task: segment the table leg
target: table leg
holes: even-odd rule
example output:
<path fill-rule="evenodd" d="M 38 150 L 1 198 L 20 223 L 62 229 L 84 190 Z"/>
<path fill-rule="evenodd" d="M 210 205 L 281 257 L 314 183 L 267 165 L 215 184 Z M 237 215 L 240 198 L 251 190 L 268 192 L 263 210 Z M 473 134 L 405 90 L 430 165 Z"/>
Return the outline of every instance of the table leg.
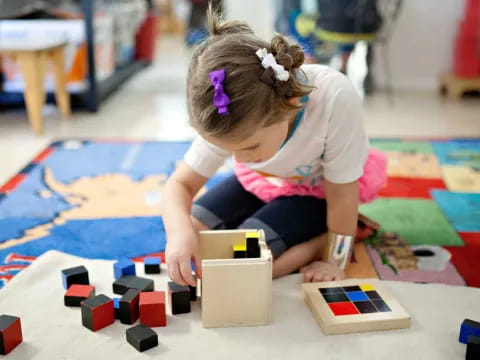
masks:
<path fill-rule="evenodd" d="M 65 63 L 64 48 L 59 48 L 50 52 L 50 58 L 53 65 L 53 69 L 55 77 L 55 93 L 57 105 L 59 108 L 63 118 L 65 119 L 69 117 L 71 112 L 70 102 L 70 98 L 66 87 L 67 85 L 67 80 L 65 70 Z"/>
<path fill-rule="evenodd" d="M 25 90 L 24 94 L 26 103 L 29 120 L 34 131 L 38 135 L 42 134 L 43 128 L 42 111 L 46 96 L 44 88 L 45 60 L 45 52 L 37 51 L 33 52 L 23 52 L 16 55 L 20 65 L 25 84 Z"/>

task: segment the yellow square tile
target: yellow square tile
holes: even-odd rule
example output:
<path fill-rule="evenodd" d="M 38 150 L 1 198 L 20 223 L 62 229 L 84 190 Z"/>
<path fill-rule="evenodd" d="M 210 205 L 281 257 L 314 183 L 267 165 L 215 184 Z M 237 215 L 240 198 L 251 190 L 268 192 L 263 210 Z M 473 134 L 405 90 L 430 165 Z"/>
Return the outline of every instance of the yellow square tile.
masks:
<path fill-rule="evenodd" d="M 238 245 L 234 245 L 233 248 L 234 251 L 246 251 L 246 245 L 244 244 L 236 244 Z"/>
<path fill-rule="evenodd" d="M 376 289 L 370 284 L 362 284 L 360 285 L 359 285 L 362 291 L 372 291 Z"/>
<path fill-rule="evenodd" d="M 257 232 L 247 232 L 246 234 L 246 238 L 259 238 L 259 233 Z"/>

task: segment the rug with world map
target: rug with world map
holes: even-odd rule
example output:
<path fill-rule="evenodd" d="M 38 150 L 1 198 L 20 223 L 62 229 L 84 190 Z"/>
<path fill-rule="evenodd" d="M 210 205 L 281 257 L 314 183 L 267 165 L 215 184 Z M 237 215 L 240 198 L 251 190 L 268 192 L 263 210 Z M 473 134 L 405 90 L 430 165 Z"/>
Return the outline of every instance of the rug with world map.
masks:
<path fill-rule="evenodd" d="M 0 188 L 0 288 L 38 256 L 48 250 L 53 249 L 88 258 L 114 259 L 122 257 L 136 258 L 165 250 L 165 233 L 162 221 L 162 191 L 167 178 L 190 145 L 186 142 L 130 141 L 102 140 L 61 140 L 53 143 L 33 159 L 26 167 Z M 421 264 L 433 260 L 416 258 L 413 262 L 419 265 L 414 269 L 402 267 L 406 262 L 393 257 L 389 246 L 386 253 L 378 248 L 378 243 L 358 244 L 349 272 L 351 277 L 373 277 L 424 282 L 440 282 L 461 285 L 480 286 L 480 159 L 480 140 L 463 140 L 424 141 L 384 140 L 372 141 L 373 146 L 385 151 L 389 159 L 389 182 L 378 200 L 361 208 L 362 212 L 382 224 L 382 230 L 396 232 L 410 247 L 408 254 L 435 254 L 435 248 L 444 249 L 448 254 L 442 253 L 443 268 L 432 273 Z M 231 174 L 231 164 L 227 164 L 204 186 L 203 192 Z M 394 255 L 406 252 L 393 249 Z"/>

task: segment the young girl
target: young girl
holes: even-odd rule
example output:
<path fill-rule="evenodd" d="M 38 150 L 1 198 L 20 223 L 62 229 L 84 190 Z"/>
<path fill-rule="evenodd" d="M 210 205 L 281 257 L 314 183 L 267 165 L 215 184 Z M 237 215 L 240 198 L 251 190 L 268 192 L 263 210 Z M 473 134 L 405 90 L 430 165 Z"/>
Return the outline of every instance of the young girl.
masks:
<path fill-rule="evenodd" d="M 196 49 L 190 64 L 187 83 L 187 94 L 190 123 L 200 134 L 185 156 L 185 160 L 172 175 L 166 184 L 164 220 L 167 234 L 166 258 L 171 279 L 177 283 L 195 285 L 191 264 L 193 259 L 197 275 L 201 277 L 198 231 L 206 229 L 233 229 L 238 228 L 263 229 L 274 257 L 273 276 L 278 277 L 300 269 L 306 282 L 341 279 L 344 275 L 337 265 L 320 261 L 327 231 L 332 236 L 352 237 L 356 233 L 359 201 L 371 201 L 385 182 L 385 159 L 381 154 L 370 151 L 363 125 L 361 103 L 350 81 L 340 73 L 321 65 L 303 65 L 304 55 L 299 46 L 290 44 L 284 37 L 277 35 L 268 43 L 256 37 L 246 23 L 236 22 L 222 23 L 210 8 L 208 17 L 211 36 Z M 235 174 L 209 191 L 192 205 L 194 196 L 230 155 L 235 159 Z"/>

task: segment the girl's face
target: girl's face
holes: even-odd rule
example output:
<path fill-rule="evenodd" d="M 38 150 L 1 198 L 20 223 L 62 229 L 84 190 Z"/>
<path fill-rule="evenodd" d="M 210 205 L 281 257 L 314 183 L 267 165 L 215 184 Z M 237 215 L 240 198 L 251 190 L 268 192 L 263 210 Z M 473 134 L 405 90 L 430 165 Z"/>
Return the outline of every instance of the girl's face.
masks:
<path fill-rule="evenodd" d="M 281 147 L 287 138 L 289 131 L 291 122 L 291 117 L 286 118 L 286 119 L 268 127 L 259 128 L 252 136 L 238 142 L 228 142 L 218 138 L 205 136 L 206 140 L 219 147 L 232 153 L 233 156 L 236 161 L 244 163 L 256 163 L 263 162 L 271 158 Z"/>

